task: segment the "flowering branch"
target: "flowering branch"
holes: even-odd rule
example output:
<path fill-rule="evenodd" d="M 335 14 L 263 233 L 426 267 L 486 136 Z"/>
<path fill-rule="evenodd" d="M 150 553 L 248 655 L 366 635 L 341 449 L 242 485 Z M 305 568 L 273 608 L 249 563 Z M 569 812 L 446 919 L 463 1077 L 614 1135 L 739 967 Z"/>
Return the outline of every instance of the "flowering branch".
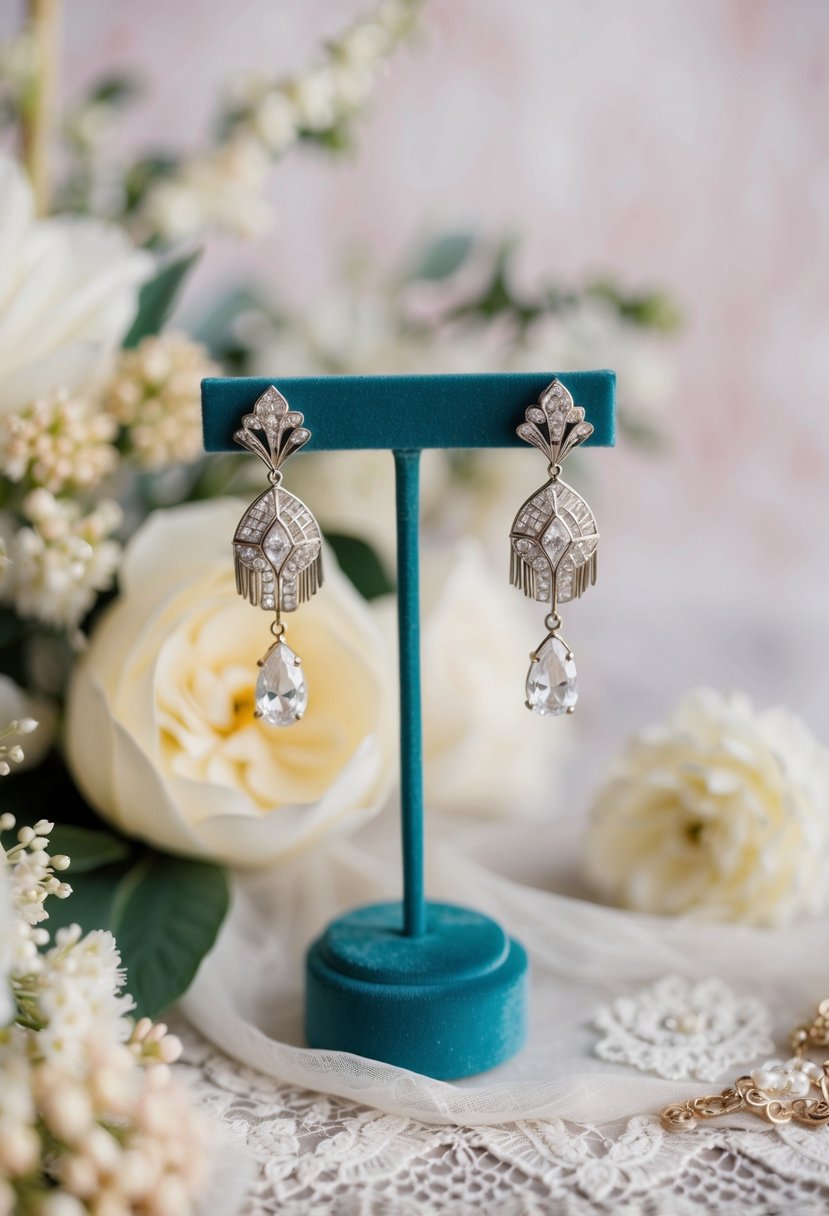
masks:
<path fill-rule="evenodd" d="M 366 103 L 388 59 L 414 29 L 423 0 L 381 0 L 369 14 L 357 20 L 340 38 L 328 43 L 321 61 L 299 76 L 275 83 L 257 74 L 238 80 L 229 92 L 220 122 L 217 146 L 179 165 L 170 158 L 155 158 L 133 171 L 133 178 L 140 181 L 143 171 L 149 171 L 149 189 L 138 192 L 132 228 L 140 241 L 165 243 L 195 238 L 211 227 L 239 236 L 254 236 L 268 225 L 270 209 L 262 193 L 270 161 L 280 158 L 300 140 L 313 141 L 334 149 L 348 142 L 349 124 Z"/>

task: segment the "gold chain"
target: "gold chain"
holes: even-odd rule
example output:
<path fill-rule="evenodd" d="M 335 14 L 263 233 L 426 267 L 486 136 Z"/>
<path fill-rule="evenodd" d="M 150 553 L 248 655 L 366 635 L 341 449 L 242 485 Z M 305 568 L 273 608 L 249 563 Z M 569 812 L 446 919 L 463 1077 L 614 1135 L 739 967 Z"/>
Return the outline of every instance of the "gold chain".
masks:
<path fill-rule="evenodd" d="M 829 1047 L 829 998 L 821 1002 L 812 1021 L 796 1026 L 788 1037 L 794 1058 L 774 1070 L 757 1070 L 752 1074 L 739 1077 L 733 1084 L 718 1094 L 690 1099 L 684 1103 L 668 1105 L 661 1113 L 661 1124 L 670 1131 L 689 1127 L 697 1120 L 711 1119 L 741 1111 L 754 1114 L 773 1124 L 785 1124 L 793 1121 L 809 1127 L 820 1127 L 829 1122 L 829 1058 L 819 1065 L 807 1059 L 808 1052 Z"/>

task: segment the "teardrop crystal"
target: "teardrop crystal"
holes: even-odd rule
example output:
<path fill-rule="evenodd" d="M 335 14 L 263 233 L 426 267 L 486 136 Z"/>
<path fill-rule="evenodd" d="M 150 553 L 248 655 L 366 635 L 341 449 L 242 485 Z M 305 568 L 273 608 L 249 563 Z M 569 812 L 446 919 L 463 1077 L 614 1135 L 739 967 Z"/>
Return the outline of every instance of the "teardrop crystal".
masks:
<path fill-rule="evenodd" d="M 290 726 L 301 718 L 307 708 L 308 693 L 301 661 L 285 642 L 279 642 L 270 651 L 263 661 L 257 681 L 255 697 L 257 716 L 274 726 Z"/>
<path fill-rule="evenodd" d="M 576 665 L 566 644 L 559 637 L 551 636 L 546 639 L 537 652 L 528 672 L 526 683 L 526 698 L 528 706 L 533 712 L 543 716 L 556 716 L 572 710 L 576 705 L 578 694 Z"/>

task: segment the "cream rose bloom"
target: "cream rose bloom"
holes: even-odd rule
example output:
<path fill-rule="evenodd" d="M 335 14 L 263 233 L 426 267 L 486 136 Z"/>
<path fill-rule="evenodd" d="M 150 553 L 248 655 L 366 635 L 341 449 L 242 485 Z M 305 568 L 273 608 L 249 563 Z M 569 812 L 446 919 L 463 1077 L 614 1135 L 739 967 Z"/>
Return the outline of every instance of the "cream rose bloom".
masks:
<path fill-rule="evenodd" d="M 781 708 L 756 713 L 747 697 L 700 689 L 688 694 L 665 726 L 644 731 L 630 742 L 596 799 L 587 840 L 587 872 L 597 890 L 610 901 L 643 912 L 674 915 L 684 914 L 756 925 L 783 925 L 802 915 L 820 911 L 826 904 L 825 866 L 829 847 L 829 755 L 798 717 Z"/>
<path fill-rule="evenodd" d="M 5 414 L 60 386 L 71 393 L 87 388 L 103 374 L 136 313 L 139 287 L 152 271 L 153 258 L 135 249 L 120 228 L 88 217 L 62 217 L 39 219 L 35 216 L 31 188 L 17 160 L 0 153 L 0 414 Z"/>
<path fill-rule="evenodd" d="M 246 504 L 235 500 L 216 500 L 154 513 L 128 544 L 121 573 L 121 594 L 94 632 L 73 676 L 68 703 L 67 752 L 76 781 L 93 806 L 122 830 L 166 849 L 242 866 L 264 866 L 308 846 L 334 827 L 354 827 L 381 807 L 389 790 L 396 755 L 387 695 L 390 669 L 386 644 L 370 611 L 328 554 L 325 585 L 317 596 L 288 620 L 288 642 L 304 660 L 310 703 L 302 722 L 282 730 L 253 719 L 256 664 L 269 645 L 268 618 L 236 595 L 230 540 Z"/>

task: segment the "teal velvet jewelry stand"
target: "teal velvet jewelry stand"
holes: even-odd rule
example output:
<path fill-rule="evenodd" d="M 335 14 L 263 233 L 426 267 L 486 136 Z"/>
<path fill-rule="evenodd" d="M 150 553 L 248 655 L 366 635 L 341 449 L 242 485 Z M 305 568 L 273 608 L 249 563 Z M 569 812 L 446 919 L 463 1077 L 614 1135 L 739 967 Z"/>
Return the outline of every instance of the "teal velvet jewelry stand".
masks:
<path fill-rule="evenodd" d="M 204 448 L 211 452 L 239 451 L 232 435 L 257 398 L 274 382 L 293 408 L 303 412 L 313 437 L 306 450 L 392 449 L 396 474 L 403 901 L 358 908 L 336 919 L 309 949 L 307 960 L 306 1034 L 309 1045 L 381 1060 L 438 1078 L 458 1078 L 478 1073 L 508 1059 L 521 1048 L 527 1029 L 527 958 L 523 947 L 488 917 L 468 909 L 425 901 L 423 873 L 424 808 L 419 635 L 419 456 L 424 448 L 523 447 L 514 430 L 556 372 L 482 375 L 206 379 L 203 383 Z M 614 373 L 598 371 L 559 375 L 594 427 L 589 446 L 614 444 Z M 534 487 L 537 470 L 528 458 L 527 493 Z M 523 671 L 516 671 L 516 696 L 520 696 Z M 504 521 L 505 569 L 509 520 Z"/>

